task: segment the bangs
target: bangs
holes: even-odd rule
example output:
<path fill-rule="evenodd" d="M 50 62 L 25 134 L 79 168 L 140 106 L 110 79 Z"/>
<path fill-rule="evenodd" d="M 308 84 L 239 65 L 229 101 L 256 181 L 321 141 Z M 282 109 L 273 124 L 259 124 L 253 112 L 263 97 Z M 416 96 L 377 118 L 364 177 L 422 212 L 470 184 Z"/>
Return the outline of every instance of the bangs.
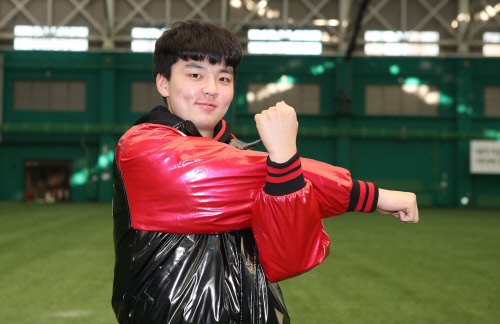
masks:
<path fill-rule="evenodd" d="M 226 66 L 238 66 L 241 60 L 242 53 L 241 52 L 241 47 L 234 46 L 234 40 L 223 37 L 213 37 L 213 34 L 208 33 L 201 35 L 196 35 L 195 41 L 191 39 L 186 40 L 186 42 L 179 44 L 177 55 L 183 60 L 205 61 L 206 59 L 211 64 L 218 64 L 224 62 Z"/>

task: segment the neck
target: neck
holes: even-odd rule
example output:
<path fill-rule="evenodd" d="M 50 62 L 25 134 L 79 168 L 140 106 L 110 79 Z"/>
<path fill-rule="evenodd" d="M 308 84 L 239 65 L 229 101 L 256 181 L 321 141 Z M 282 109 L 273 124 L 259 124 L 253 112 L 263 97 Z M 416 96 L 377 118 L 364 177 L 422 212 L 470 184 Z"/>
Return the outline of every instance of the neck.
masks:
<path fill-rule="evenodd" d="M 214 131 L 213 129 L 211 130 L 199 130 L 200 134 L 204 137 L 213 138 Z"/>

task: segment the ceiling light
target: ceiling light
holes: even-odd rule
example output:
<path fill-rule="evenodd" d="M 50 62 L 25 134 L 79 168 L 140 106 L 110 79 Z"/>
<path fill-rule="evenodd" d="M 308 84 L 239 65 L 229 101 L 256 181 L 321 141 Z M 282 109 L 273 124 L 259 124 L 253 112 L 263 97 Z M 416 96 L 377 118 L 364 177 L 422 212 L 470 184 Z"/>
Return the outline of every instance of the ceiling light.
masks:
<path fill-rule="evenodd" d="M 479 18 L 483 21 L 487 21 L 489 19 L 489 15 L 484 11 L 481 11 L 479 14 Z"/>
<path fill-rule="evenodd" d="M 241 8 L 242 4 L 241 0 L 231 0 L 230 3 L 230 5 L 234 8 Z"/>
<path fill-rule="evenodd" d="M 469 22 L 470 20 L 470 15 L 466 13 L 459 13 L 457 17 L 457 20 L 461 22 L 461 21 L 465 21 Z"/>
<path fill-rule="evenodd" d="M 485 10 L 487 14 L 491 17 L 492 17 L 496 15 L 496 11 L 495 10 L 492 6 L 489 5 L 485 7 Z"/>
<path fill-rule="evenodd" d="M 313 24 L 317 26 L 337 26 L 339 25 L 339 21 L 336 19 L 332 19 L 328 20 L 324 19 L 315 19 L 314 21 L 313 19 Z"/>

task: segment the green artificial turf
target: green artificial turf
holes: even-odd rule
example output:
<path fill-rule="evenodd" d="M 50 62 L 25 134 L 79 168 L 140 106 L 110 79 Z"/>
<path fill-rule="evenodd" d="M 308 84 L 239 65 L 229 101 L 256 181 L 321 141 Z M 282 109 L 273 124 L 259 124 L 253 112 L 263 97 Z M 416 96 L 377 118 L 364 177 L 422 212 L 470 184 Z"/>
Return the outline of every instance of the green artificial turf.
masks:
<path fill-rule="evenodd" d="M 0 202 L 0 323 L 22 324 L 27 323 L 116 323 L 110 304 L 110 299 L 112 287 L 113 265 L 112 217 L 110 204 L 45 204 Z"/>
<path fill-rule="evenodd" d="M 332 240 L 330 255 L 323 264 L 305 274 L 281 283 L 286 303 L 293 323 L 497 323 L 500 315 L 500 210 L 432 209 L 420 209 L 421 222 L 417 224 L 401 224 L 393 217 L 376 213 L 368 215 L 352 213 L 325 220 L 325 226 Z M 116 323 L 110 304 L 114 259 L 113 250 L 111 205 L 86 203 L 42 204 L 10 202 L 0 202 L 0 323 Z"/>
<path fill-rule="evenodd" d="M 500 210 L 420 209 L 421 221 L 417 224 L 401 224 L 394 217 L 377 213 L 369 214 L 352 213 L 325 220 L 325 226 L 331 238 L 330 256 L 319 266 L 307 273 L 281 283 L 290 314 L 295 323 L 417 323 L 421 324 L 498 323 L 500 316 Z"/>

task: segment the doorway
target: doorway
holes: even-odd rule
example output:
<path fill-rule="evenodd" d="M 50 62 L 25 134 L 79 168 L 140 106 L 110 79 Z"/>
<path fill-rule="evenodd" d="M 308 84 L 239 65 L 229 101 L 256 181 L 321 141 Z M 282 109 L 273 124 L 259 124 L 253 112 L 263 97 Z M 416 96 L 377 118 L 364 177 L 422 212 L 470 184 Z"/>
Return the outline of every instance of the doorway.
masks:
<path fill-rule="evenodd" d="M 71 160 L 61 159 L 25 159 L 25 201 L 49 202 L 70 201 L 70 182 Z"/>

